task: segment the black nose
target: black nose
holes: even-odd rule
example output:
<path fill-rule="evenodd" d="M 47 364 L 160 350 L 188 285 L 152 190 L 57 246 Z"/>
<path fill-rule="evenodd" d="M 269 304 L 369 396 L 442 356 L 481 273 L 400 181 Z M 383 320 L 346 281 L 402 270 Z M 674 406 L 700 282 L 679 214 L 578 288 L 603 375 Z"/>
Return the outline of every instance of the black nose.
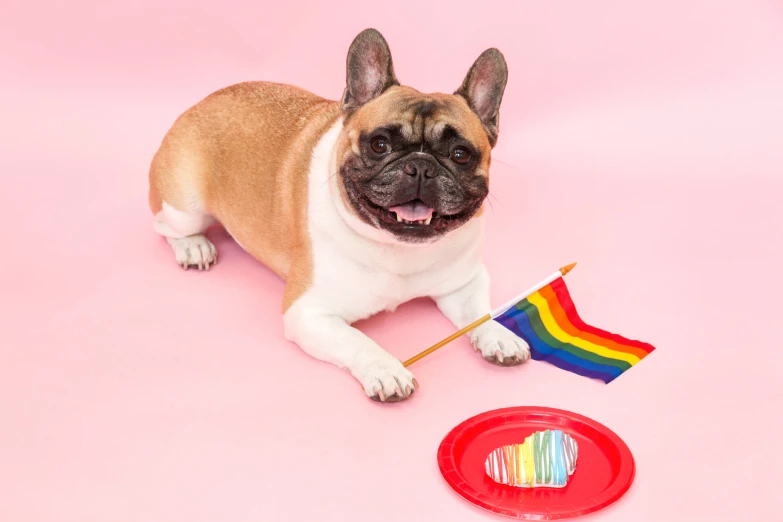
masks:
<path fill-rule="evenodd" d="M 403 166 L 403 172 L 412 176 L 418 176 L 430 178 L 435 178 L 438 174 L 438 168 L 434 161 L 426 155 L 411 154 Z"/>

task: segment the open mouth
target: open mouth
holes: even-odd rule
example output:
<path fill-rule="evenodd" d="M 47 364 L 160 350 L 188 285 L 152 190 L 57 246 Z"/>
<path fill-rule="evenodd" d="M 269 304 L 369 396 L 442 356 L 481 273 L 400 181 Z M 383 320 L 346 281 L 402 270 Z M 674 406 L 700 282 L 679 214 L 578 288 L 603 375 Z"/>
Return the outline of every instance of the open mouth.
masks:
<path fill-rule="evenodd" d="M 407 203 L 387 208 L 375 204 L 366 197 L 361 197 L 362 202 L 368 210 L 386 224 L 401 226 L 406 228 L 429 229 L 439 230 L 447 228 L 453 223 L 469 212 L 452 215 L 441 215 L 422 201 L 417 199 Z"/>
<path fill-rule="evenodd" d="M 437 236 L 460 226 L 471 218 L 481 205 L 482 200 L 478 199 L 466 208 L 454 214 L 446 214 L 437 211 L 422 200 L 417 198 L 401 204 L 382 206 L 374 202 L 356 186 L 350 178 L 346 177 L 346 189 L 351 203 L 360 213 L 368 223 L 376 224 L 400 237 L 415 238 L 427 238 Z"/>
<path fill-rule="evenodd" d="M 414 201 L 401 205 L 388 208 L 388 212 L 394 214 L 398 223 L 404 223 L 414 225 L 419 225 L 430 226 L 435 213 L 434 209 L 430 208 L 420 200 L 414 200 Z"/>

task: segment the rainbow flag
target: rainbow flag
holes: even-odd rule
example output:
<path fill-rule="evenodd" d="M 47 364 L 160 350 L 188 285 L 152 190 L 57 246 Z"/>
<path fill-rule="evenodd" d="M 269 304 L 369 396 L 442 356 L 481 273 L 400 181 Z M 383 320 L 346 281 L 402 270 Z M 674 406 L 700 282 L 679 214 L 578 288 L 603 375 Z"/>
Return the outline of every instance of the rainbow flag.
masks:
<path fill-rule="evenodd" d="M 601 380 L 607 384 L 639 362 L 653 351 L 654 347 L 646 343 L 628 339 L 588 325 L 579 317 L 563 278 L 559 277 L 548 285 L 543 287 L 496 317 L 495 320 L 525 340 L 530 347 L 532 359 L 550 363 L 562 369 L 584 376 Z"/>

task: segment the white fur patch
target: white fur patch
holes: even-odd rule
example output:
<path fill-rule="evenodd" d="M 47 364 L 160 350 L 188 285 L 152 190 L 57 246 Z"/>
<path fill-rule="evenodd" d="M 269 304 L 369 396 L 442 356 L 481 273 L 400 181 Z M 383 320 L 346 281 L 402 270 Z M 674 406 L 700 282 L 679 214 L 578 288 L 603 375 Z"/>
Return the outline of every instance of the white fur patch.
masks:
<path fill-rule="evenodd" d="M 203 232 L 216 222 L 213 217 L 198 211 L 186 212 L 176 209 L 164 201 L 162 204 L 162 209 L 156 216 L 154 227 L 155 231 L 168 238 L 183 238 L 190 235 L 199 234 Z"/>

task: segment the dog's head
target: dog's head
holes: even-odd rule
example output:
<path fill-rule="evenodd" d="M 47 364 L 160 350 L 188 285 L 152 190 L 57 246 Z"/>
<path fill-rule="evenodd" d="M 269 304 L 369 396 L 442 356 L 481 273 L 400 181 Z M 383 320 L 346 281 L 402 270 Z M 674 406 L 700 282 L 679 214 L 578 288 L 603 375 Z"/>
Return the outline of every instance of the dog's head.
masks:
<path fill-rule="evenodd" d="M 476 215 L 488 194 L 490 156 L 498 135 L 499 108 L 507 78 L 507 67 L 501 52 L 491 48 L 480 55 L 468 72 L 461 86 L 452 94 L 423 94 L 412 88 L 400 85 L 395 75 L 388 43 L 379 32 L 369 28 L 358 35 L 349 49 L 347 61 L 347 84 L 342 100 L 343 122 L 343 139 L 338 147 L 337 163 L 340 191 L 348 209 L 367 225 L 387 232 L 397 241 L 409 243 L 431 242 L 460 227 Z"/>

